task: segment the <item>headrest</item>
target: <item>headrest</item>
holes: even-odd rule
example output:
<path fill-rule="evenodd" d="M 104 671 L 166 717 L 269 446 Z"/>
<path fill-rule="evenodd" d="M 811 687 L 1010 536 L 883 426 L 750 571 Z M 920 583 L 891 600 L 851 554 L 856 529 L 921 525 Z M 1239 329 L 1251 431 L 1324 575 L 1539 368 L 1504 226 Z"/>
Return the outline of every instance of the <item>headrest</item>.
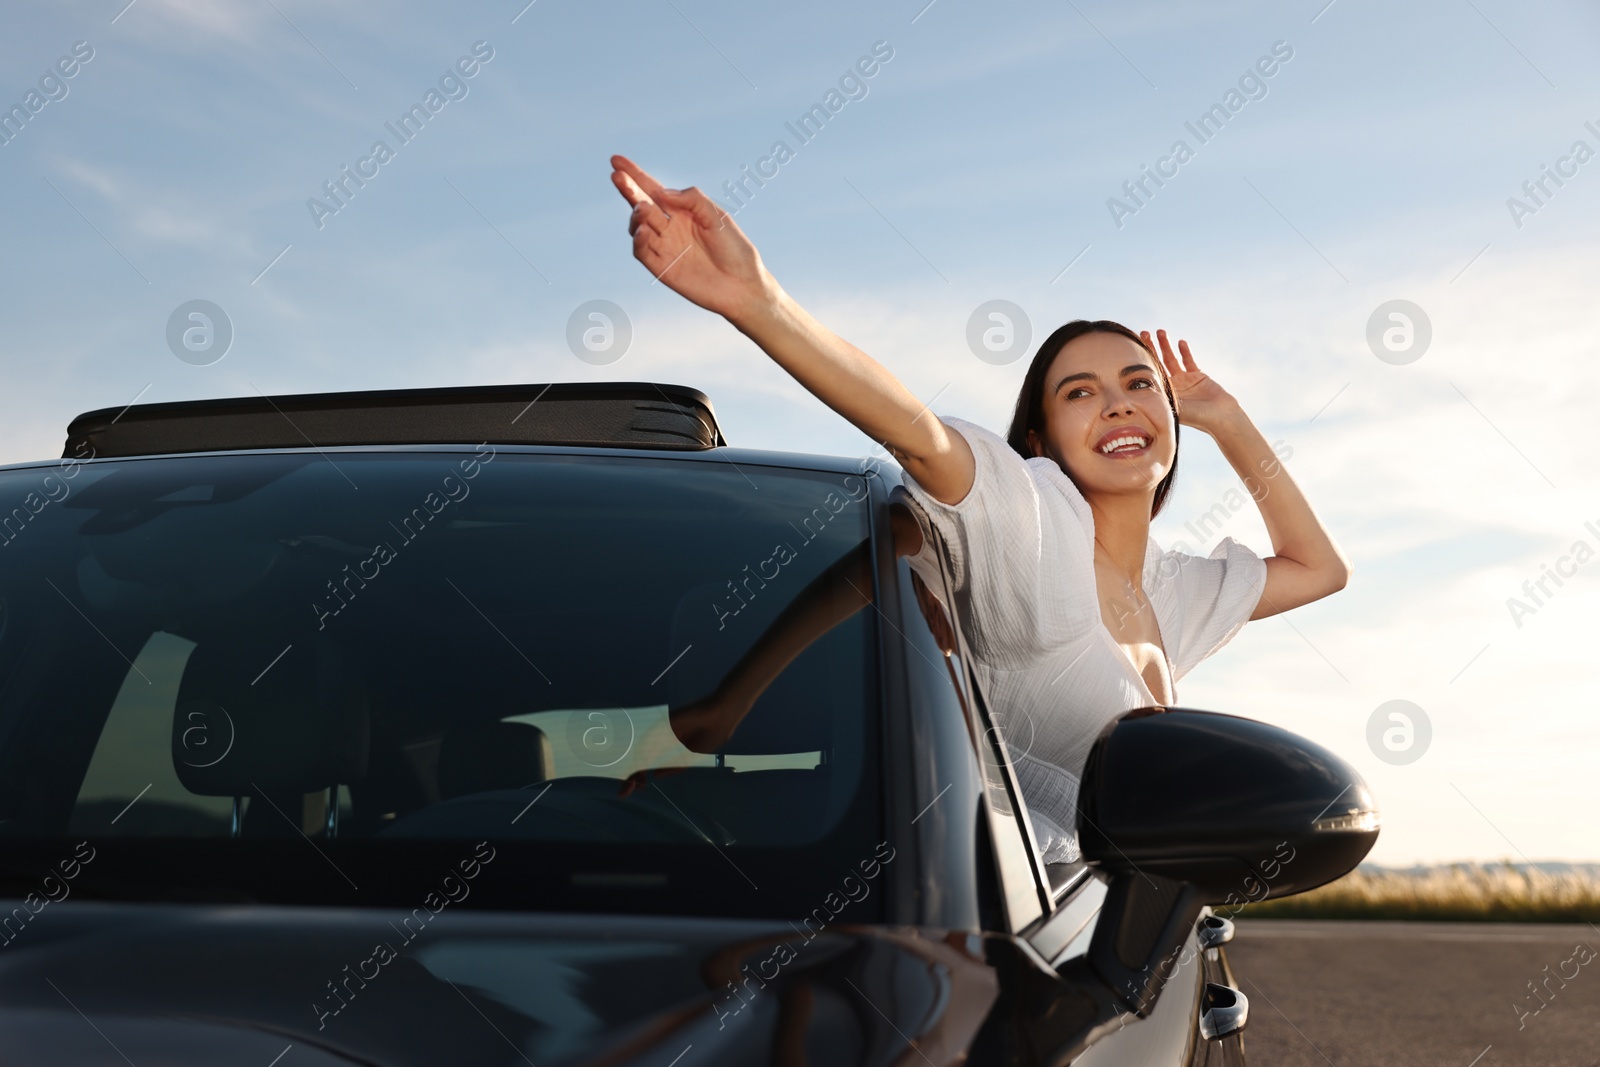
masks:
<path fill-rule="evenodd" d="M 517 789 L 529 784 L 547 780 L 555 776 L 552 745 L 544 731 L 530 724 L 515 722 L 496 722 L 488 726 L 444 735 L 439 754 L 438 781 L 441 800 L 489 790 Z"/>
<path fill-rule="evenodd" d="M 178 779 L 191 793 L 213 796 L 240 796 L 260 792 L 316 792 L 337 784 L 359 782 L 366 774 L 370 718 L 364 690 L 330 640 L 323 637 L 294 642 L 286 651 L 272 648 L 255 636 L 216 635 L 204 638 L 190 654 L 180 683 L 173 720 L 171 750 Z"/>

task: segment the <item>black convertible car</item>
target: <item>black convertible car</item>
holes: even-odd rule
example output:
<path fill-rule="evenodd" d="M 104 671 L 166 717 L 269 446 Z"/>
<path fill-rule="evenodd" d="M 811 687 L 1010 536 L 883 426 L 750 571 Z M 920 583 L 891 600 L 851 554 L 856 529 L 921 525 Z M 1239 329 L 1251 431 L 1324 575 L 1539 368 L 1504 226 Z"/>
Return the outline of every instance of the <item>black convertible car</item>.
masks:
<path fill-rule="evenodd" d="M 864 462 L 727 448 L 705 395 L 679 386 L 619 383 L 348 393 L 150 405 L 88 413 L 72 422 L 63 459 L 0 468 L 0 1045 L 6 1064 L 538 1064 L 1241 1064 L 1246 1007 L 1222 951 L 1238 904 L 1315 887 L 1351 869 L 1376 840 L 1378 814 L 1364 782 L 1338 757 L 1279 728 L 1223 714 L 1157 707 L 1126 714 L 1100 736 L 1078 802 L 1082 863 L 1041 863 L 995 709 L 970 676 L 951 590 L 925 585 L 895 548 L 912 515 L 896 471 Z"/>

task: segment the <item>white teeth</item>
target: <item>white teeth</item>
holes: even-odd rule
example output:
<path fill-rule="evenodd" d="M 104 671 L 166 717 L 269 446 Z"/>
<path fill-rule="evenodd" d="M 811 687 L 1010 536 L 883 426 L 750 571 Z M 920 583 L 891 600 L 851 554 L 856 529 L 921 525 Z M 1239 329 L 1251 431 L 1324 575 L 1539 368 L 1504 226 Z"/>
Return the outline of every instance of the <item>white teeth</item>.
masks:
<path fill-rule="evenodd" d="M 1105 455 L 1128 446 L 1145 447 L 1148 442 L 1146 438 L 1133 436 L 1125 436 L 1114 439 L 1099 449 Z"/>

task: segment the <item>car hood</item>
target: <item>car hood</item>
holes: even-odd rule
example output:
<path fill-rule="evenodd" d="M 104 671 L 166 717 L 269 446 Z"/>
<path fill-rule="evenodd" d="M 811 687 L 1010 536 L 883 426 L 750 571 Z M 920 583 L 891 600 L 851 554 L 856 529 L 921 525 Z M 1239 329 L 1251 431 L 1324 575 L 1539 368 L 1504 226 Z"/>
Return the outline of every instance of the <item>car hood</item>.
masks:
<path fill-rule="evenodd" d="M 854 1064 L 912 1058 L 937 1064 L 959 1061 L 996 999 L 998 984 L 977 935 L 908 928 L 799 926 L 782 922 L 455 911 L 443 915 L 367 910 L 62 902 L 36 916 L 0 948 L 0 1031 L 11 1063 L 208 1065 L 223 1062 L 305 1065 L 566 1064 Z"/>

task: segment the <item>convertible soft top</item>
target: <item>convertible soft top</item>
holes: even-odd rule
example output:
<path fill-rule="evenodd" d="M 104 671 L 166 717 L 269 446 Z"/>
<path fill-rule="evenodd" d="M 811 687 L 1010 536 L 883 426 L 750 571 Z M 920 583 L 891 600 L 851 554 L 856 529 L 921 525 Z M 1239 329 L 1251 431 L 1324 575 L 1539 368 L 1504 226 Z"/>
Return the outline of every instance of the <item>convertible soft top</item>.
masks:
<path fill-rule="evenodd" d="M 708 396 L 692 387 L 646 382 L 525 384 L 245 397 L 138 405 L 96 410 L 79 415 L 70 423 L 63 456 L 117 457 L 197 452 L 362 445 L 474 443 L 574 445 L 697 450 L 726 446 Z"/>

